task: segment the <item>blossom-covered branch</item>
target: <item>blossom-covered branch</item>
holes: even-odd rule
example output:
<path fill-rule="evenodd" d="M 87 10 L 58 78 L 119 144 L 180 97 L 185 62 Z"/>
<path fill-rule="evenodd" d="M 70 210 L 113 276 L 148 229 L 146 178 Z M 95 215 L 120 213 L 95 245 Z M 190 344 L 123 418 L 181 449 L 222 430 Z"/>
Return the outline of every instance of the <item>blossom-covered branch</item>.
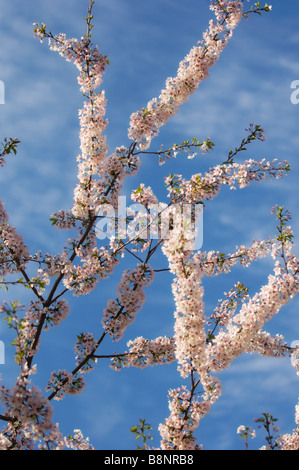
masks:
<path fill-rule="evenodd" d="M 1 303 L 0 312 L 15 335 L 16 361 L 21 372 L 12 388 L 0 387 L 1 419 L 5 425 L 0 435 L 0 449 L 94 449 L 79 429 L 75 429 L 73 436 L 63 436 L 53 418 L 52 401 L 84 392 L 86 374 L 94 370 L 99 360 L 111 359 L 110 367 L 117 372 L 126 367 L 164 366 L 175 362 L 184 385 L 169 390 L 170 416 L 160 425 L 161 449 L 198 450 L 196 429 L 223 391 L 217 375 L 243 353 L 257 353 L 263 356 L 280 357 L 290 354 L 293 367 L 299 370 L 297 348 L 290 348 L 281 335 L 274 336 L 264 330 L 265 325 L 298 293 L 298 260 L 292 252 L 293 234 L 288 222 L 291 215 L 278 205 L 272 210 L 279 222 L 277 236 L 264 241 L 253 241 L 251 246 L 240 245 L 226 255 L 219 250 L 203 251 L 194 249 L 196 208 L 219 195 L 222 186 L 241 189 L 267 178 L 279 179 L 291 170 L 287 162 L 248 159 L 237 163 L 234 158 L 255 140 L 265 141 L 264 130 L 259 126 L 250 125 L 247 137 L 223 159 L 203 174 L 197 173 L 188 178 L 175 174 L 164 178 L 169 204 L 161 204 L 151 188 L 141 183 L 131 194 L 132 201 L 143 208 L 137 214 L 132 210 L 126 213 L 127 235 L 112 236 L 100 247 L 96 229 L 102 207 L 117 210 L 119 198 L 127 177 L 137 173 L 146 154 L 158 155 L 160 164 L 186 151 L 191 159 L 199 150 L 206 153 L 215 147 L 210 138 L 201 141 L 196 138 L 153 152 L 149 150 L 153 139 L 209 74 L 210 68 L 216 63 L 243 17 L 270 11 L 272 6 L 258 2 L 248 11 L 244 11 L 242 0 L 211 0 L 210 7 L 215 16 L 202 38 L 179 64 L 176 76 L 166 80 L 165 88 L 141 110 L 131 115 L 128 133 L 130 143 L 116 148 L 110 154 L 105 133 L 108 123 L 106 116 L 107 100 L 103 89 L 99 91 L 109 60 L 92 42 L 94 0 L 90 0 L 86 19 L 86 33 L 80 40 L 49 32 L 45 23 L 34 24 L 34 34 L 42 42 L 48 38 L 50 48 L 78 68 L 78 83 L 85 102 L 79 112 L 80 153 L 77 157 L 78 176 L 72 208 L 54 213 L 50 220 L 55 228 L 72 233 L 61 252 L 56 254 L 31 253 L 11 223 L 1 201 L 0 206 L 0 285 L 6 287 L 18 285 L 29 289 L 33 297 L 27 306 L 17 301 Z M 101 280 L 109 278 L 120 263 L 125 261 L 125 254 L 139 261 L 134 268 L 123 270 L 115 297 L 108 299 L 101 319 L 102 329 L 98 334 L 82 331 L 77 334 L 74 347 L 75 359 L 73 370 L 68 371 L 62 366 L 51 372 L 46 387 L 47 397 L 33 383 L 33 376 L 37 373 L 36 356 L 41 347 L 43 335 L 50 329 L 55 328 L 71 314 L 70 297 L 86 296 L 97 287 Z M 127 342 L 127 351 L 109 353 L 100 350 L 105 339 L 113 342 L 121 340 L 143 307 L 146 299 L 145 288 L 155 281 L 155 273 L 166 269 L 172 277 L 172 292 L 174 300 L 173 335 L 150 339 L 140 336 Z M 236 282 L 208 314 L 204 300 L 204 278 L 227 274 L 237 263 L 246 268 L 267 255 L 272 255 L 275 267 L 266 284 L 253 295 L 243 283 Z M 281 449 L 298 448 L 298 426 L 292 433 L 280 437 Z M 4 165 L 4 156 L 17 151 L 18 139 L 5 140 L 0 155 L 0 166 Z M 160 249 L 168 265 L 162 269 L 154 269 L 154 255 Z M 185 204 L 191 207 L 189 220 L 181 216 Z M 114 224 L 123 222 L 120 217 L 112 219 Z M 156 236 L 148 240 L 148 229 Z M 298 425 L 298 406 L 295 419 Z"/>

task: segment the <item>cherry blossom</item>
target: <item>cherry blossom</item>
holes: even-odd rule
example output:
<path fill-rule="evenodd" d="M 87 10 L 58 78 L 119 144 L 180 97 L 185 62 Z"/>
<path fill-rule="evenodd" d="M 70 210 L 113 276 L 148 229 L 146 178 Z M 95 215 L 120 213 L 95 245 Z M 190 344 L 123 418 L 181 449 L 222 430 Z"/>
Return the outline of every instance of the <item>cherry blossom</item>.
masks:
<path fill-rule="evenodd" d="M 10 223 L 4 205 L 0 200 L 0 274 L 3 278 L 1 285 L 9 288 L 15 284 L 28 288 L 33 298 L 24 306 L 17 301 L 1 303 L 0 313 L 14 333 L 15 359 L 20 371 L 13 387 L 0 386 L 1 419 L 5 425 L 0 434 L 0 450 L 36 450 L 94 450 L 93 446 L 78 428 L 72 434 L 64 437 L 54 419 L 52 400 L 61 401 L 67 396 L 84 393 L 86 374 L 95 372 L 99 362 L 110 359 L 110 368 L 119 373 L 124 368 L 165 367 L 171 363 L 176 365 L 179 379 L 183 384 L 168 391 L 169 416 L 159 425 L 161 450 L 202 450 L 196 433 L 201 420 L 205 418 L 222 394 L 222 385 L 218 375 L 244 353 L 273 357 L 289 357 L 298 376 L 299 372 L 298 349 L 289 347 L 283 336 L 270 334 L 264 327 L 298 294 L 298 259 L 293 253 L 293 232 L 289 224 L 290 214 L 277 205 L 271 210 L 278 222 L 278 235 L 264 240 L 253 240 L 251 246 L 237 245 L 230 252 L 195 250 L 193 223 L 198 216 L 195 209 L 218 196 L 223 185 L 237 191 L 266 179 L 280 179 L 291 170 L 287 161 L 247 159 L 243 161 L 234 161 L 252 140 L 265 141 L 265 130 L 250 123 L 248 137 L 221 163 L 216 164 L 203 174 L 199 172 L 188 178 L 178 174 L 167 175 L 164 180 L 169 203 L 161 203 L 151 187 L 141 183 L 131 193 L 131 199 L 141 210 L 136 214 L 133 209 L 126 214 L 129 223 L 126 240 L 122 233 L 111 236 L 104 245 L 99 244 L 96 227 L 103 209 L 109 207 L 114 214 L 128 176 L 136 175 L 155 137 L 209 75 L 209 70 L 218 60 L 240 22 L 252 12 L 270 11 L 272 6 L 257 3 L 244 13 L 244 2 L 236 0 L 212 0 L 209 7 L 215 15 L 201 39 L 180 62 L 175 76 L 167 78 L 159 96 L 150 100 L 145 107 L 131 115 L 128 130 L 129 144 L 118 146 L 110 152 L 105 133 L 108 123 L 106 116 L 107 101 L 104 89 L 100 89 L 109 60 L 91 41 L 93 0 L 90 1 L 86 22 L 87 32 L 80 40 L 49 32 L 45 23 L 34 23 L 34 34 L 41 42 L 48 39 L 50 49 L 75 65 L 78 71 L 78 85 L 85 101 L 78 113 L 80 148 L 76 161 L 78 171 L 73 204 L 68 210 L 60 209 L 52 215 L 50 221 L 58 230 L 67 230 L 69 236 L 62 250 L 55 254 L 37 252 L 31 254 L 22 237 Z M 110 278 L 127 256 L 134 257 L 135 266 L 123 270 L 114 296 L 107 299 L 103 311 L 97 312 L 98 324 L 96 331 L 80 331 L 75 338 L 73 370 L 58 368 L 51 372 L 44 391 L 34 384 L 34 376 L 37 372 L 37 355 L 43 344 L 42 339 L 72 315 L 71 298 L 91 294 L 101 281 Z M 101 350 L 103 341 L 120 343 L 146 302 L 146 290 L 156 279 L 160 270 L 167 270 L 172 277 L 171 290 L 174 302 L 173 334 L 151 338 L 140 336 L 126 341 L 126 350 L 104 354 Z M 273 268 L 266 281 L 255 293 L 251 293 L 243 282 L 237 281 L 209 310 L 205 304 L 205 278 L 230 273 L 238 263 L 244 270 L 265 257 L 272 258 Z M 180 152 L 188 152 L 188 159 L 194 159 L 199 148 L 205 155 L 215 146 L 209 138 L 201 142 L 195 138 L 151 153 L 159 157 L 160 164 L 171 158 L 180 158 Z M 295 430 L 279 437 L 279 448 L 283 450 L 299 450 L 299 404 L 295 409 Z M 16 153 L 17 139 L 5 140 L 0 159 L 0 167 L 9 153 Z M 154 255 L 159 249 L 166 264 L 164 269 L 154 268 Z M 255 435 L 248 428 L 241 426 L 237 430 L 242 436 Z M 190 208 L 190 214 L 182 218 L 183 208 Z M 148 239 L 148 228 L 155 236 Z"/>

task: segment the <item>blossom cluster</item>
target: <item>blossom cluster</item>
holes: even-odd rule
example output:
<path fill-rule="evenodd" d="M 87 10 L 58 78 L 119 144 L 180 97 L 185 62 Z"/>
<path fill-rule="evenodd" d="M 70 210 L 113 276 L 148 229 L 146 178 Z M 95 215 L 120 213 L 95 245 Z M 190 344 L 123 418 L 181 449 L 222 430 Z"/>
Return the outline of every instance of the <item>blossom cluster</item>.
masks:
<path fill-rule="evenodd" d="M 0 275 L 3 276 L 19 272 L 24 268 L 29 258 L 29 252 L 28 248 L 24 243 L 23 237 L 17 233 L 16 229 L 8 221 L 8 215 L 4 208 L 3 204 L 0 200 Z"/>
<path fill-rule="evenodd" d="M 0 391 L 0 399 L 8 417 L 13 417 L 13 420 L 9 420 L 7 425 L 0 435 L 0 449 L 4 450 L 11 449 L 33 449 L 36 442 L 44 442 L 49 444 L 54 441 L 62 442 L 62 436 L 59 431 L 57 426 L 52 423 L 53 410 L 48 401 L 37 387 L 30 384 L 30 380 L 23 374 L 16 382 L 14 386 L 10 389 L 1 386 Z"/>
<path fill-rule="evenodd" d="M 237 434 L 245 435 L 246 432 L 246 435 L 251 437 L 253 440 L 256 436 L 256 431 L 253 429 L 247 427 L 246 429 L 244 425 L 240 425 L 237 430 Z"/>
<path fill-rule="evenodd" d="M 77 340 L 74 349 L 76 357 L 76 365 L 81 364 L 80 371 L 84 373 L 90 372 L 93 368 L 92 362 L 96 364 L 96 359 L 92 358 L 98 347 L 98 341 L 94 337 L 92 333 L 82 333 L 77 336 Z"/>
<path fill-rule="evenodd" d="M 212 313 L 210 317 L 211 320 L 216 321 L 217 325 L 226 325 L 235 313 L 239 304 L 246 298 L 249 298 L 248 289 L 242 283 L 238 282 L 228 293 L 225 293 L 226 299 L 224 300 L 219 300 L 218 304 Z"/>
<path fill-rule="evenodd" d="M 98 194 L 97 205 L 109 202 L 113 207 L 117 207 L 118 197 L 122 188 L 126 177 L 135 175 L 140 168 L 141 162 L 140 158 L 124 146 L 116 148 L 114 152 L 107 157 L 99 172 L 99 180 L 95 183 Z"/>
<path fill-rule="evenodd" d="M 57 52 L 68 61 L 73 61 L 79 71 L 78 81 L 81 86 L 81 91 L 87 93 L 99 87 L 102 82 L 102 77 L 109 60 L 101 54 L 97 46 L 91 48 L 90 40 L 83 36 L 80 41 L 77 38 L 67 39 L 64 33 L 54 36 L 46 31 L 46 23 L 34 23 L 34 37 L 38 37 L 42 43 L 45 38 L 49 38 L 48 39 L 50 49 Z"/>
<path fill-rule="evenodd" d="M 42 391 L 37 387 L 32 385 L 28 376 L 37 372 L 34 366 L 30 371 L 24 369 L 21 375 L 17 380 L 14 386 L 10 389 L 3 386 L 0 387 L 0 401 L 5 410 L 4 417 L 7 417 L 7 424 L 0 434 L 0 450 L 34 450 L 37 448 L 41 450 L 61 450 L 68 448 L 79 450 L 92 449 L 88 438 L 85 439 L 80 431 L 74 430 L 74 436 L 64 437 L 60 431 L 57 423 L 53 423 L 53 409 L 49 402 L 43 395 Z"/>
<path fill-rule="evenodd" d="M 54 400 L 62 400 L 66 394 L 74 395 L 81 393 L 85 385 L 84 380 L 82 376 L 75 376 L 71 373 L 70 373 L 65 370 L 60 370 L 56 372 L 53 371 L 50 378 L 47 386 L 45 391 L 51 391 L 55 393 Z"/>
<path fill-rule="evenodd" d="M 124 271 L 117 289 L 118 296 L 116 300 L 112 299 L 109 300 L 103 314 L 102 324 L 106 332 L 116 341 L 120 340 L 123 336 L 126 329 L 135 319 L 136 314 L 141 310 L 145 300 L 144 287 L 148 286 L 154 279 L 154 272 L 150 266 L 145 264 L 139 264 L 132 271 L 128 270 Z"/>
<path fill-rule="evenodd" d="M 46 25 L 34 23 L 34 33 L 42 42 L 45 37 L 48 37 L 51 50 L 56 51 L 68 61 L 73 61 L 79 71 L 78 81 L 81 86 L 80 89 L 83 93 L 88 93 L 89 100 L 84 102 L 83 108 L 79 111 L 80 131 L 80 143 L 81 155 L 78 156 L 78 177 L 79 181 L 74 192 L 74 205 L 72 209 L 72 214 L 76 217 L 86 217 L 94 207 L 94 198 L 98 198 L 98 193 L 93 186 L 96 185 L 91 178 L 100 171 L 107 154 L 107 149 L 106 138 L 102 134 L 106 127 L 108 122 L 105 118 L 106 100 L 104 90 L 97 93 L 95 90 L 101 85 L 103 74 L 109 62 L 107 58 L 100 53 L 98 47 L 93 47 L 88 37 L 82 37 L 80 41 L 76 39 L 67 39 L 64 33 L 56 36 L 46 32 Z"/>
<path fill-rule="evenodd" d="M 162 437 L 161 446 L 162 450 L 199 450 L 202 448 L 196 444 L 194 434 L 195 429 L 197 428 L 200 420 L 210 411 L 210 405 L 206 402 L 201 402 L 198 398 L 194 400 L 191 393 L 185 385 L 180 388 L 169 390 L 169 400 L 170 416 L 166 419 L 164 424 L 159 424 L 159 431 Z"/>
<path fill-rule="evenodd" d="M 88 93 L 89 100 L 84 102 L 83 108 L 79 111 L 80 133 L 80 144 L 81 154 L 77 157 L 78 167 L 78 182 L 74 191 L 74 203 L 71 213 L 75 218 L 82 218 L 90 216 L 91 212 L 95 215 L 98 205 L 107 202 L 108 194 L 111 193 L 111 200 L 117 196 L 121 188 L 124 178 L 129 174 L 134 174 L 138 169 L 140 162 L 138 157 L 133 155 L 123 146 L 118 148 L 108 157 L 108 149 L 104 132 L 108 123 L 105 117 L 107 103 L 104 90 L 96 92 L 97 88 L 101 85 L 103 74 L 109 62 L 106 56 L 100 53 L 97 46 L 93 47 L 89 39 L 82 37 L 80 42 L 76 39 L 67 39 L 63 33 L 56 36 L 46 32 L 46 25 L 35 24 L 34 33 L 42 41 L 45 37 L 49 37 L 50 49 L 58 52 L 69 61 L 73 61 L 79 71 L 78 81 L 81 86 L 80 90 L 84 93 Z M 67 228 L 74 223 L 70 214 L 60 213 L 52 215 L 56 226 Z M 65 224 L 61 223 L 64 215 Z"/>
<path fill-rule="evenodd" d="M 273 316 L 278 313 L 282 306 L 289 302 L 290 298 L 298 293 L 298 281 L 294 281 L 293 274 L 282 278 L 278 276 L 270 275 L 267 284 L 247 302 L 243 304 L 240 310 L 228 323 L 226 329 L 221 330 L 209 345 L 209 355 L 211 359 L 211 370 L 218 371 L 229 366 L 232 361 L 243 352 L 257 352 L 267 348 L 269 355 L 269 347 L 272 342 L 272 355 L 274 349 L 277 356 L 277 348 L 281 350 L 281 337 L 265 341 L 265 335 L 261 341 L 261 332 L 266 322 L 270 321 Z"/>
<path fill-rule="evenodd" d="M 63 267 L 62 272 L 64 276 L 63 281 L 66 288 L 76 296 L 85 295 L 92 291 L 100 280 L 108 277 L 112 273 L 114 268 L 119 261 L 115 253 L 111 252 L 111 250 L 104 247 L 97 247 L 95 236 L 91 236 L 85 245 L 82 245 L 74 251 L 79 258 L 80 262 L 77 264 L 68 263 Z"/>
<path fill-rule="evenodd" d="M 132 191 L 131 196 L 131 198 L 133 201 L 143 205 L 148 208 L 150 205 L 159 203 L 157 198 L 154 194 L 152 189 L 150 186 L 146 187 L 142 182 L 137 189 Z"/>
<path fill-rule="evenodd" d="M 221 394 L 221 384 L 213 375 L 228 367 L 234 359 L 245 352 L 276 357 L 286 356 L 288 350 L 285 340 L 281 335 L 272 336 L 262 328 L 270 319 L 299 292 L 298 273 L 298 259 L 292 253 L 291 232 L 289 227 L 285 227 L 283 233 L 275 239 L 267 242 L 255 242 L 251 250 L 237 250 L 238 255 L 227 256 L 228 264 L 224 269 L 220 261 L 226 262 L 226 257 L 213 254 L 208 255 L 200 253 L 192 256 L 186 247 L 183 237 L 173 239 L 164 244 L 163 251 L 167 257 L 174 275 L 173 292 L 176 305 L 174 333 L 175 353 L 179 371 L 184 378 L 197 374 L 199 383 L 203 386 L 202 404 L 210 407 Z M 275 261 L 274 271 L 268 278 L 268 282 L 262 289 L 250 298 L 245 287 L 239 283 L 227 295 L 227 299 L 221 302 L 210 317 L 216 321 L 219 331 L 207 334 L 204 310 L 202 277 L 206 274 L 215 275 L 215 261 L 221 266 L 217 273 L 227 272 L 238 259 L 244 257 L 246 265 L 270 251 Z M 183 449 L 186 444 L 186 434 L 188 430 L 190 448 L 196 449 L 195 441 L 189 428 L 191 420 L 189 416 L 182 419 L 180 412 L 183 407 L 176 409 L 175 405 L 177 397 L 169 404 L 171 416 L 160 429 L 163 448 Z M 297 430 L 289 440 L 294 447 L 293 440 L 297 443 Z M 187 409 L 191 410 L 193 402 L 190 397 L 188 404 Z M 210 263 L 209 271 L 205 272 L 204 266 Z M 288 237 L 288 242 L 285 242 L 283 235 Z M 293 360 L 294 366 L 298 366 L 297 361 Z M 236 309 L 241 304 L 240 311 Z"/>
<path fill-rule="evenodd" d="M 292 434 L 287 433 L 279 437 L 279 442 L 280 450 L 285 451 L 289 451 L 298 450 L 299 448 L 299 404 L 297 404 L 295 408 L 295 418 L 296 428 L 294 429 Z"/>
<path fill-rule="evenodd" d="M 68 302 L 64 299 L 60 299 L 50 305 L 51 306 L 44 306 L 41 300 L 31 301 L 29 309 L 17 302 L 12 302 L 10 307 L 5 301 L 0 307 L 0 313 L 4 314 L 4 318 L 15 331 L 16 335 L 14 342 L 16 349 L 16 362 L 20 364 L 23 367 L 28 359 L 33 357 L 39 348 L 39 341 L 36 341 L 36 332 L 43 318 L 43 327 L 45 331 L 59 324 L 66 318 L 70 311 Z"/>
<path fill-rule="evenodd" d="M 72 436 L 68 436 L 65 440 L 66 447 L 71 449 L 72 450 L 85 450 L 83 451 L 90 450 L 95 450 L 93 446 L 89 443 L 89 438 L 84 438 L 83 434 L 82 434 L 81 430 L 77 429 L 74 430 L 74 435 Z"/>
<path fill-rule="evenodd" d="M 191 180 L 186 180 L 180 175 L 172 175 L 164 179 L 165 183 L 168 188 L 168 196 L 174 200 L 182 198 L 189 202 L 199 202 L 205 200 L 213 200 L 218 194 L 222 185 L 227 185 L 231 189 L 236 189 L 236 184 L 241 189 L 249 185 L 252 181 L 259 182 L 268 177 L 277 179 L 280 178 L 289 171 L 289 164 L 285 161 L 278 163 L 276 158 L 270 162 L 264 159 L 257 161 L 250 159 L 242 163 L 232 163 L 217 165 L 207 171 L 204 176 L 200 173 L 192 175 Z"/>
<path fill-rule="evenodd" d="M 149 366 L 164 364 L 169 364 L 175 360 L 175 354 L 174 356 L 175 346 L 174 339 L 166 337 L 158 337 L 153 340 L 149 340 L 142 337 L 138 337 L 127 342 L 127 346 L 130 350 L 112 359 L 110 367 L 115 370 L 122 370 L 120 368 L 134 366 L 132 367 L 143 368 Z"/>
<path fill-rule="evenodd" d="M 232 35 L 233 31 L 242 18 L 243 6 L 242 2 L 235 0 L 227 1 L 222 1 L 211 2 L 211 9 L 216 15 L 216 22 L 210 21 L 209 29 L 205 33 L 202 40 L 194 47 L 180 64 L 176 76 L 167 79 L 165 86 L 158 98 L 155 98 L 148 102 L 147 107 L 131 115 L 129 134 L 129 138 L 138 142 L 140 148 L 144 150 L 149 148 L 151 141 L 158 133 L 161 126 L 165 125 L 170 118 L 177 113 L 179 106 L 186 102 L 191 94 L 198 88 L 199 83 L 208 77 L 210 68 L 216 63 Z"/>

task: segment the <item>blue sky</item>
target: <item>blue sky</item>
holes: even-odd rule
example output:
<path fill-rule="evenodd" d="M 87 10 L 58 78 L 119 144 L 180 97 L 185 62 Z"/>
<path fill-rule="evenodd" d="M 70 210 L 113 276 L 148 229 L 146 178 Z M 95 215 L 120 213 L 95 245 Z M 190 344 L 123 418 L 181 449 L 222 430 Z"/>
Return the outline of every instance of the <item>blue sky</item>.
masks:
<path fill-rule="evenodd" d="M 283 180 L 256 184 L 237 192 L 225 190 L 208 206 L 204 216 L 204 235 L 203 250 L 218 249 L 230 252 L 239 244 L 250 244 L 253 239 L 264 239 L 275 234 L 275 222 L 270 212 L 275 203 L 283 205 L 292 212 L 296 244 L 299 231 L 297 210 L 298 192 L 299 106 L 291 103 L 291 82 L 299 79 L 299 3 L 272 0 L 273 11 L 260 17 L 253 15 L 239 25 L 228 47 L 211 71 L 210 76 L 161 132 L 152 145 L 152 150 L 196 137 L 201 140 L 210 137 L 215 144 L 214 152 L 191 161 L 183 157 L 161 168 L 153 157 L 146 157 L 138 175 L 126 182 L 126 194 L 143 182 L 164 198 L 163 179 L 170 171 L 188 176 L 195 172 L 202 172 L 222 161 L 228 150 L 237 146 L 246 134 L 245 130 L 252 121 L 266 129 L 266 142 L 251 144 L 245 158 L 276 158 L 290 161 L 292 172 Z M 38 249 L 51 253 L 59 251 L 68 235 L 50 226 L 49 219 L 54 211 L 72 206 L 74 185 L 77 180 L 76 157 L 79 152 L 78 113 L 83 101 L 77 83 L 77 69 L 33 37 L 33 22 L 45 22 L 50 31 L 80 38 L 85 32 L 84 18 L 89 2 L 80 0 L 39 0 L 7 2 L 0 0 L 0 78 L 5 84 L 5 104 L 0 106 L 1 141 L 6 137 L 17 137 L 21 142 L 17 156 L 10 159 L 0 173 L 0 196 L 14 224 L 34 253 Z M 107 54 L 111 64 L 105 73 L 103 85 L 108 100 L 107 115 L 109 122 L 107 137 L 111 153 L 116 146 L 128 144 L 127 132 L 130 114 L 146 105 L 151 98 L 158 95 L 167 77 L 175 74 L 179 62 L 202 36 L 212 15 L 207 0 L 153 0 L 149 2 L 137 0 L 95 0 L 93 39 L 103 54 Z M 168 416 L 167 390 L 183 383 L 174 365 L 140 370 L 130 369 L 117 373 L 108 368 L 108 363 L 100 363 L 95 372 L 87 377 L 88 384 L 84 394 L 55 403 L 55 417 L 66 434 L 79 427 L 97 449 L 135 449 L 135 440 L 128 430 L 144 417 L 154 428 L 155 445 L 160 445 L 156 427 Z M 282 432 L 292 431 L 294 424 L 294 407 L 297 402 L 298 386 L 295 371 L 287 360 L 276 360 L 247 356 L 238 359 L 222 376 L 223 395 L 200 425 L 197 439 L 207 449 L 237 449 L 243 447 L 235 431 L 240 424 L 253 425 L 252 419 L 267 411 L 278 417 Z M 112 280 L 101 284 L 87 297 L 76 299 L 70 298 L 72 313 L 59 327 L 44 336 L 44 347 L 37 358 L 38 372 L 37 383 L 44 388 L 51 369 L 72 369 L 74 362 L 72 347 L 79 331 L 101 332 L 101 312 L 109 298 L 114 296 L 122 265 Z M 149 338 L 172 334 L 174 305 L 171 295 L 169 274 L 163 272 L 147 291 L 147 303 L 122 343 L 104 345 L 104 352 L 123 351 L 126 341 L 140 335 Z M 205 280 L 205 302 L 208 313 L 235 281 L 240 280 L 254 292 L 265 282 L 272 267 L 270 258 L 255 264 L 250 272 L 237 267 L 230 276 Z M 270 332 L 284 334 L 289 343 L 299 339 L 298 302 L 295 298 L 267 327 Z M 1 322 L 0 338 L 6 345 L 6 362 L 0 369 L 4 384 L 13 385 L 16 370 L 13 364 L 13 350 L 9 345 L 10 338 Z M 18 289 L 9 293 L 9 298 L 28 301 L 28 294 Z M 165 259 L 157 256 L 156 267 L 165 267 Z M 251 444 L 257 446 L 262 442 L 258 439 Z"/>

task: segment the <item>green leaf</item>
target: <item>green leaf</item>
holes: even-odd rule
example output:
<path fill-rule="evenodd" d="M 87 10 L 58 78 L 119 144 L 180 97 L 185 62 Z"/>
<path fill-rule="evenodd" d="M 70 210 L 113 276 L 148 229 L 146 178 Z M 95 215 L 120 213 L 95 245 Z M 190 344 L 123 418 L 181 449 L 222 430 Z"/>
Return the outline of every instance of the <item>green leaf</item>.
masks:
<path fill-rule="evenodd" d="M 130 431 L 134 433 L 137 433 L 137 426 L 135 426 L 131 428 Z"/>

